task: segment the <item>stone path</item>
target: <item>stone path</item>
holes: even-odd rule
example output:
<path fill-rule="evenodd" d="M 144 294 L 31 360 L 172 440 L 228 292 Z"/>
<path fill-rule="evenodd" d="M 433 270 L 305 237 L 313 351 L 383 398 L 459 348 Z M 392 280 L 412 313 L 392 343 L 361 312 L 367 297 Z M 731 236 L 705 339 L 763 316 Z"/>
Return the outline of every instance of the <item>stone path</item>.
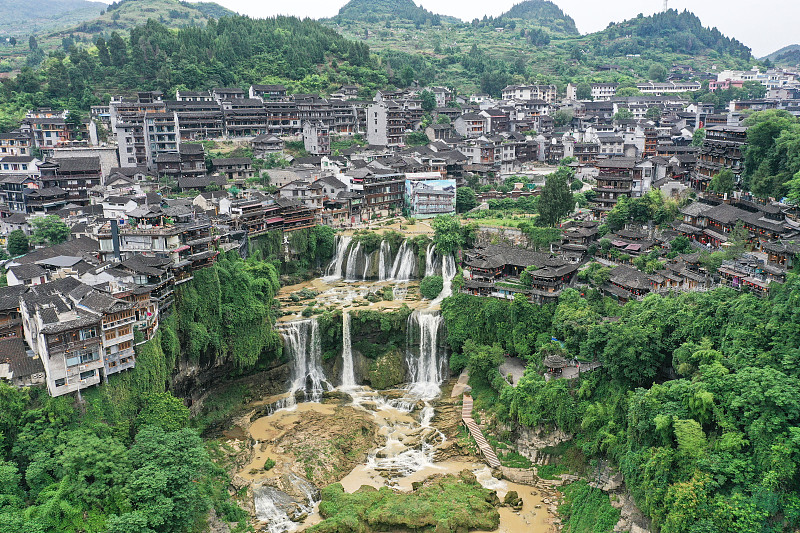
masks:
<path fill-rule="evenodd" d="M 472 418 L 473 400 L 471 396 L 465 393 L 463 397 L 462 416 L 462 421 L 468 429 L 478 446 L 488 465 L 492 468 L 499 468 L 501 464 L 492 448 L 483 435 L 481 430 Z"/>

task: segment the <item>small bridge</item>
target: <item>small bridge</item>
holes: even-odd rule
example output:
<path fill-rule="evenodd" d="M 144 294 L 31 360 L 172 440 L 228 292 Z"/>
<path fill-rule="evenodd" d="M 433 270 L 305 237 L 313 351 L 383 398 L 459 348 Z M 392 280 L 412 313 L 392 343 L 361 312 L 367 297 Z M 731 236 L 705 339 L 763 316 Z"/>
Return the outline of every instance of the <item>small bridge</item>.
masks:
<path fill-rule="evenodd" d="M 472 417 L 473 402 L 473 398 L 469 395 L 465 393 L 463 397 L 462 416 L 461 414 L 462 421 L 469 431 L 479 448 L 487 464 L 492 468 L 500 468 L 501 464 L 492 448 L 483 435 L 481 430 Z"/>

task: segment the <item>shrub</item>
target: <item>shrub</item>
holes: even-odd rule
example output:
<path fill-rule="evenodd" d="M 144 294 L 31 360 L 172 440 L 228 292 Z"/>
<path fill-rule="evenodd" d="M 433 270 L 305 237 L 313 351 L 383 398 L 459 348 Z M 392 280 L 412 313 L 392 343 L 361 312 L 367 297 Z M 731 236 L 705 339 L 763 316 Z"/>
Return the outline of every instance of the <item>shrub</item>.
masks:
<path fill-rule="evenodd" d="M 427 276 L 422 281 L 420 285 L 420 292 L 424 298 L 432 300 L 436 298 L 443 290 L 443 280 L 442 276 Z"/>

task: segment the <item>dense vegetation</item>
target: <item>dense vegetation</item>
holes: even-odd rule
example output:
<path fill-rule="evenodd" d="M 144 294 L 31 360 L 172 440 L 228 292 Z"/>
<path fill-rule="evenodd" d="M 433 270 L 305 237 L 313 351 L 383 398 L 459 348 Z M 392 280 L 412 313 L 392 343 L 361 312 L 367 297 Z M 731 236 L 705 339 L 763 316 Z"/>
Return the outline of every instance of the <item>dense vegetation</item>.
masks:
<path fill-rule="evenodd" d="M 337 22 L 348 20 L 360 20 L 370 23 L 375 23 L 382 20 L 394 20 L 399 19 L 411 22 L 418 27 L 426 24 L 437 26 L 441 24 L 441 17 L 415 4 L 413 0 L 351 0 L 341 8 L 338 14 L 333 20 Z"/>
<path fill-rule="evenodd" d="M 520 19 L 525 23 L 546 29 L 553 33 L 561 33 L 569 35 L 580 35 L 573 19 L 562 11 L 556 4 L 547 0 L 526 0 L 515 5 L 496 20 L 502 22 L 515 19 Z"/>
<path fill-rule="evenodd" d="M 274 299 L 279 287 L 279 272 L 287 270 L 278 258 L 261 249 L 245 261 L 234 251 L 221 256 L 214 266 L 195 272 L 193 280 L 177 288 L 172 315 L 163 318 L 155 338 L 137 347 L 137 368 L 114 377 L 109 383 L 83 392 L 84 403 L 76 403 L 73 395 L 50 399 L 41 388 L 17 390 L 0 382 L 0 532 L 63 532 L 165 533 L 202 529 L 211 508 L 225 521 L 242 521 L 247 515 L 229 499 L 227 474 L 211 459 L 224 455 L 211 440 L 205 444 L 196 431 L 205 429 L 208 419 L 190 419 L 187 407 L 170 393 L 178 367 L 187 364 L 219 368 L 221 377 L 234 377 L 278 364 L 282 344 L 273 326 L 277 310 Z M 300 230 L 292 240 L 299 254 L 313 258 L 308 262 L 328 261 L 334 250 L 324 242 L 328 230 Z M 181 384 L 175 393 L 192 393 Z M 314 243 L 314 251 L 300 248 Z"/>
<path fill-rule="evenodd" d="M 374 62 L 366 45 L 349 41 L 315 21 L 286 17 L 255 19 L 237 16 L 211 20 L 203 27 L 188 27 L 175 31 L 154 20 L 132 29 L 128 40 L 114 31 L 107 40 L 100 37 L 92 48 L 71 46 L 68 54 L 58 51 L 44 61 L 41 70 L 24 69 L 14 80 L 3 80 L 0 97 L 6 116 L 2 126 L 8 128 L 28 108 L 48 105 L 76 110 L 88 110 L 89 106 L 108 100 L 110 92 L 128 93 L 135 90 L 162 90 L 169 97 L 181 88 L 196 90 L 225 86 L 247 86 L 253 83 L 285 83 L 292 92 L 316 93 L 329 91 L 344 83 L 353 83 L 373 89 L 387 85 L 386 75 Z"/>
<path fill-rule="evenodd" d="M 339 483 L 333 484 L 323 489 L 319 512 L 326 520 L 309 530 L 316 533 L 349 533 L 356 532 L 402 530 L 452 532 L 476 529 L 487 531 L 496 529 L 499 524 L 499 515 L 493 504 L 490 490 L 482 488 L 470 471 L 464 471 L 459 476 L 447 475 L 410 493 L 397 492 L 385 486 L 380 489 L 364 486 L 352 494 L 347 494 Z"/>
<path fill-rule="evenodd" d="M 800 160 L 797 156 L 800 145 L 800 125 L 796 117 L 785 111 L 777 110 L 754 113 L 746 119 L 745 123 L 749 128 L 747 134 L 748 145 L 744 154 L 745 166 L 742 187 L 753 192 L 756 196 L 780 198 L 791 194 L 797 196 L 800 192 Z"/>
<path fill-rule="evenodd" d="M 636 18 L 617 24 L 612 24 L 596 36 L 610 43 L 597 44 L 596 52 L 606 52 L 600 55 L 643 54 L 646 50 L 657 47 L 665 50 L 689 55 L 708 50 L 714 50 L 721 54 L 727 54 L 744 59 L 751 58 L 750 49 L 736 39 L 726 37 L 716 28 L 705 28 L 697 16 L 687 11 L 680 12 L 673 9 L 646 17 L 640 15 Z"/>
<path fill-rule="evenodd" d="M 669 297 L 654 295 L 621 306 L 591 290 L 583 298 L 574 290 L 566 290 L 557 305 L 535 306 L 523 299 L 506 302 L 457 294 L 442 304 L 452 350 L 451 368 L 470 367 L 478 399 L 502 421 L 513 421 L 524 426 L 559 427 L 574 434 L 575 446 L 589 458 L 610 458 L 619 466 L 638 505 L 652 519 L 657 532 L 743 532 L 786 531 L 800 526 L 800 436 L 797 429 L 800 417 L 798 349 L 800 278 L 794 274 L 766 300 L 727 289 Z M 548 382 L 537 372 L 545 356 L 555 353 L 570 358 L 601 361 L 604 367 L 575 381 L 556 380 Z M 528 369 L 516 387 L 509 386 L 496 370 L 505 352 L 526 358 Z"/>

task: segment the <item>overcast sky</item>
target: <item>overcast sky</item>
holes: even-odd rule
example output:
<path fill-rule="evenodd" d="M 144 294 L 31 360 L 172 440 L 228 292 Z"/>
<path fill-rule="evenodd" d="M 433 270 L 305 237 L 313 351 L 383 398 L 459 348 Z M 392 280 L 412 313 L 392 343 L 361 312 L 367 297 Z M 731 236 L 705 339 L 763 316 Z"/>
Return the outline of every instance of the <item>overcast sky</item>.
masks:
<path fill-rule="evenodd" d="M 740 0 L 669 0 L 669 7 L 681 10 L 689 9 L 697 14 L 705 26 L 716 26 L 726 35 L 738 39 L 751 48 L 756 56 L 761 57 L 790 44 L 800 43 L 800 33 L 797 23 L 800 18 L 800 0 L 762 0 L 755 2 Z M 575 20 L 579 30 L 584 34 L 605 28 L 609 22 L 615 22 L 634 17 L 639 13 L 650 14 L 663 8 L 663 0 L 641 0 L 637 2 L 630 0 L 554 0 L 558 5 Z M 215 0 L 220 4 L 240 13 L 256 17 L 263 17 L 283 14 L 303 17 L 322 18 L 334 16 L 348 0 Z M 485 15 L 498 16 L 521 0 L 415 0 L 417 4 L 433 12 L 469 20 Z"/>

